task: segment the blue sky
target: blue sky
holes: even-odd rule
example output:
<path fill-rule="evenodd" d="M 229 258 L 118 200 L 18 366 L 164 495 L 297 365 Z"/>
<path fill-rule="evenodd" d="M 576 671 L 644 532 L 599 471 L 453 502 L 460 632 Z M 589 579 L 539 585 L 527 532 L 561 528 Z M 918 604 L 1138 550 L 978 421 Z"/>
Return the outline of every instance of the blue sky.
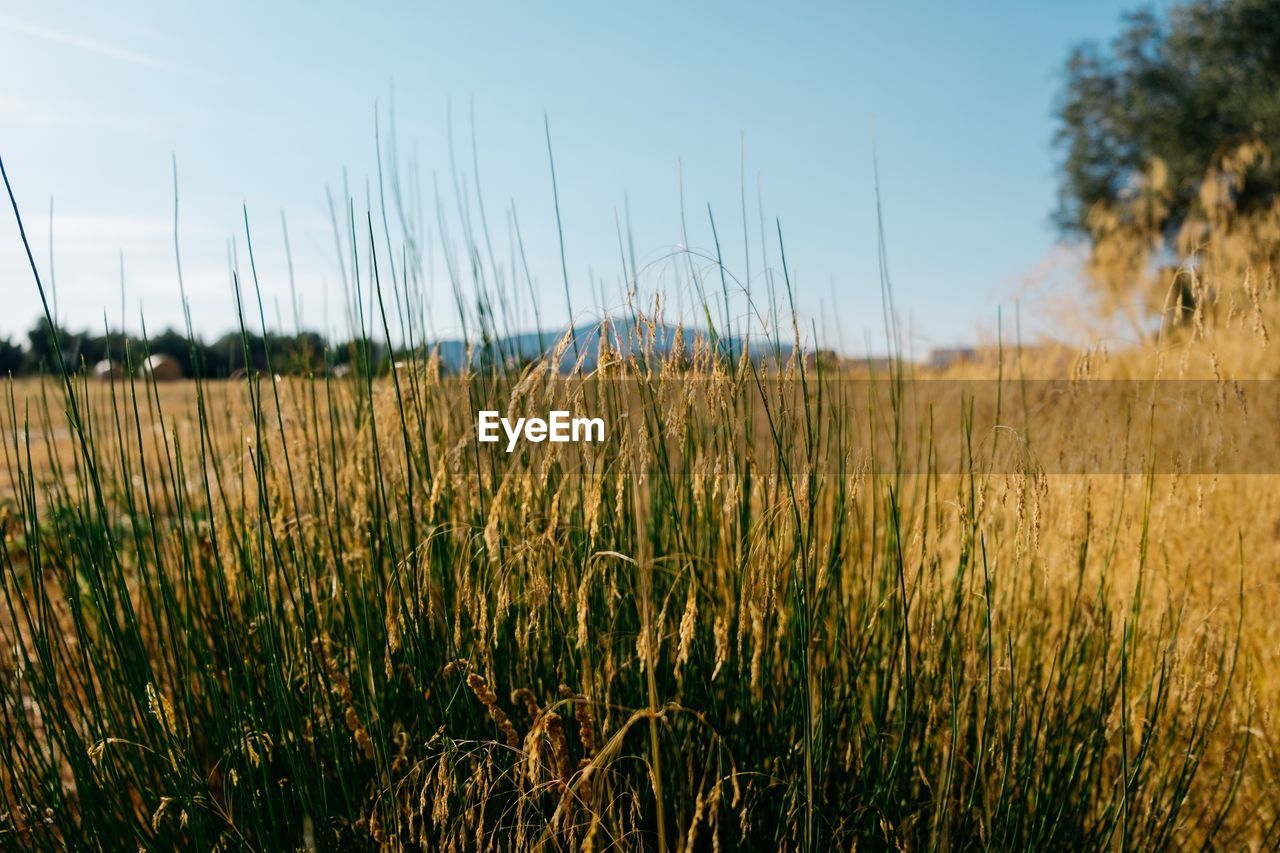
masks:
<path fill-rule="evenodd" d="M 496 245 L 508 245 L 504 211 L 514 203 L 547 323 L 566 319 L 542 119 L 550 116 L 574 307 L 598 307 L 595 292 L 618 293 L 619 266 L 614 214 L 628 204 L 639 259 L 660 259 L 680 244 L 680 162 L 691 246 L 709 248 L 706 205 L 714 210 L 728 265 L 743 272 L 740 150 L 744 140 L 753 274 L 759 271 L 758 187 L 767 217 L 781 219 L 802 320 L 848 352 L 876 349 L 881 335 L 872 138 L 878 151 L 889 257 L 898 305 L 919 348 L 967 341 L 995 322 L 997 304 L 1012 312 L 1018 282 L 1044 263 L 1057 239 L 1049 223 L 1055 189 L 1052 103 L 1067 50 L 1080 39 L 1111 37 L 1130 2 L 838 3 L 554 4 L 293 3 L 17 2 L 0 10 L 0 147 L 43 268 L 49 265 L 50 200 L 60 319 L 77 328 L 121 317 L 121 258 L 127 323 L 135 328 L 140 305 L 150 330 L 181 321 L 172 253 L 172 155 L 177 157 L 181 188 L 183 264 L 195 322 L 201 333 L 218 334 L 235 324 L 228 270 L 229 239 L 243 244 L 242 204 L 247 206 L 268 307 L 289 299 L 279 216 L 287 214 L 304 324 L 338 326 L 340 278 L 324 192 L 342 193 L 344 169 L 359 204 L 374 173 L 374 104 L 386 124 L 393 93 L 399 150 L 415 152 L 432 222 L 432 173 L 453 210 L 446 117 L 451 109 L 459 166 L 471 186 L 469 114 L 473 107 L 482 186 Z M 24 333 L 40 309 L 8 211 L 0 219 L 0 335 Z M 438 258 L 433 307 L 442 336 L 453 325 Z"/>

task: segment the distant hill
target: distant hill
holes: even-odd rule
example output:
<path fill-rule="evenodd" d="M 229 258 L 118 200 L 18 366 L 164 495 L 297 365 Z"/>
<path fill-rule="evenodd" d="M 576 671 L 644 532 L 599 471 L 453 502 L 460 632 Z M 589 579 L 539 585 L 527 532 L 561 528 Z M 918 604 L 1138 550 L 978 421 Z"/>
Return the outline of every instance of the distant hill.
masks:
<path fill-rule="evenodd" d="M 558 372 L 569 373 L 580 363 L 582 370 L 589 372 L 598 368 L 601 339 L 607 333 L 609 348 L 627 358 L 638 350 L 651 350 L 655 357 L 665 358 L 679 350 L 687 357 L 692 357 L 696 349 L 711 342 L 708 334 L 701 330 L 661 324 L 638 331 L 636 321 L 628 319 L 607 322 L 599 322 L 573 327 L 577 347 L 571 342 L 559 357 Z M 499 360 L 509 364 L 527 363 L 543 358 L 553 358 L 560 341 L 570 332 L 567 327 L 540 333 L 528 332 L 507 336 L 486 342 L 472 341 L 472 369 Z M 758 360 L 789 359 L 795 347 L 790 343 L 776 343 L 763 337 L 716 337 L 714 344 L 720 353 L 734 359 L 740 358 L 745 348 Z M 437 342 L 428 349 L 438 352 L 442 365 L 451 372 L 460 372 L 467 364 L 467 343 L 453 338 Z"/>

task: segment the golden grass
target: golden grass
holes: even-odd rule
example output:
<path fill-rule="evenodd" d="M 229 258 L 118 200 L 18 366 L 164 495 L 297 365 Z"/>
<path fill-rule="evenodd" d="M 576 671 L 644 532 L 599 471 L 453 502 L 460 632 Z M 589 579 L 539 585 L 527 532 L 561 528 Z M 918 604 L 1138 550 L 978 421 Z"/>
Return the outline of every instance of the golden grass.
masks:
<path fill-rule="evenodd" d="M 635 323 L 633 347 L 598 376 L 556 376 L 543 364 L 450 377 L 424 352 L 387 377 L 161 384 L 25 380 L 8 384 L 0 488 L 4 526 L 0 734 L 12 759 L 0 772 L 0 839 L 23 848 L 93 845 L 473 849 L 984 847 L 1264 846 L 1280 841 L 1275 721 L 1279 702 L 1280 476 L 1059 470 L 1035 454 L 1127 440 L 1107 418 L 1086 417 L 1037 434 L 1024 463 L 986 468 L 1001 432 L 957 406 L 916 412 L 901 373 L 876 386 L 889 396 L 868 404 L 850 368 L 793 361 L 770 371 L 702 349 L 692 361 L 642 359 L 660 317 Z M 1208 238 L 1198 241 L 1189 304 L 1131 347 L 1022 351 L 917 379 L 1041 376 L 1069 381 L 1199 378 L 1226 392 L 1236 379 L 1275 379 L 1270 227 L 1223 216 L 1217 197 Z M 536 445 L 511 454 L 474 440 L 478 408 L 537 414 L 556 407 L 606 416 L 610 437 L 601 445 Z M 1093 272 L 1107 299 L 1146 292 L 1153 239 L 1140 217 L 1102 214 Z M 946 466 L 915 455 L 931 447 L 964 451 Z M 1040 403 L 1011 400 L 1007 423 Z"/>

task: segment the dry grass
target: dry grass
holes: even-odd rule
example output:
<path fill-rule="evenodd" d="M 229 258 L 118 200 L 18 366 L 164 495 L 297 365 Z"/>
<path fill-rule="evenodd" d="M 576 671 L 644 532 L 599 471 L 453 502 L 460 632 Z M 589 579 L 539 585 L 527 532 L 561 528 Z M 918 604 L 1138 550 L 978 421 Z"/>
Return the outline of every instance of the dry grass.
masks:
<path fill-rule="evenodd" d="M 924 433 L 900 363 L 871 403 L 841 370 L 791 361 L 771 371 L 701 345 L 693 361 L 646 357 L 662 318 L 635 312 L 629 349 L 592 377 L 495 366 L 448 379 L 424 350 L 389 377 L 109 386 L 79 380 L 10 383 L 4 422 L 0 733 L 10 760 L 0 773 L 5 844 L 25 848 L 76 846 L 452 849 L 704 848 L 1269 846 L 1277 843 L 1275 716 L 1280 690 L 1275 621 L 1280 508 L 1275 475 L 1046 473 L 1035 452 L 1119 438 L 1089 419 L 1032 443 L 1027 465 L 997 467 L 983 422 L 944 412 Z M 1269 378 L 1276 302 L 1265 258 L 1229 240 L 1204 242 L 1195 306 L 1138 348 L 1059 353 L 1017 371 L 1078 381 L 1140 377 Z M 529 445 L 512 454 L 474 439 L 478 408 L 533 414 L 560 407 L 606 417 L 610 437 L 601 445 Z M 934 443 L 965 450 L 946 466 L 913 454 Z M 1095 260 L 1138 268 L 1113 239 Z M 1016 366 L 1004 360 L 957 369 L 982 378 Z M 408 283 L 373 281 L 397 300 Z M 1010 402 L 1012 422 L 1039 400 Z"/>

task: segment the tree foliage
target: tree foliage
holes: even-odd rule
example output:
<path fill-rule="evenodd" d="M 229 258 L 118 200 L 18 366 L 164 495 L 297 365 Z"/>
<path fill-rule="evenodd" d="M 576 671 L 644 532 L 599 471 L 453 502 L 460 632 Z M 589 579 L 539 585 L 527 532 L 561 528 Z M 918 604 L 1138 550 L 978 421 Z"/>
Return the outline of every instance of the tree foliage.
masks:
<path fill-rule="evenodd" d="M 1200 196 L 1207 176 L 1220 171 L 1221 161 L 1245 143 L 1258 142 L 1275 151 L 1280 140 L 1280 3 L 1273 0 L 1192 0 L 1160 14 L 1148 9 L 1126 15 L 1123 31 L 1105 48 L 1093 42 L 1080 45 L 1071 54 L 1065 66 L 1065 79 L 1056 108 L 1059 125 L 1055 141 L 1062 157 L 1057 222 L 1064 232 L 1092 236 L 1089 217 L 1096 207 L 1118 205 L 1133 195 L 1153 164 L 1158 164 L 1169 188 L 1157 227 L 1169 238 L 1176 234 Z M 1280 190 L 1280 166 L 1267 156 L 1249 164 L 1248 173 L 1232 176 L 1233 206 L 1243 214 L 1269 207 Z"/>
<path fill-rule="evenodd" d="M 304 330 L 295 334 L 240 332 L 230 332 L 210 342 L 169 329 L 143 337 L 112 330 L 96 334 L 51 324 L 47 318 L 39 318 L 28 331 L 26 344 L 0 337 L 0 376 L 58 373 L 60 360 L 73 373 L 106 360 L 135 369 L 149 355 L 165 355 L 175 360 L 185 377 L 225 378 L 247 370 L 304 375 L 359 360 L 361 369 L 377 372 L 388 367 L 387 347 L 358 339 L 331 343 L 317 332 Z M 353 353 L 364 353 L 358 360 Z"/>

